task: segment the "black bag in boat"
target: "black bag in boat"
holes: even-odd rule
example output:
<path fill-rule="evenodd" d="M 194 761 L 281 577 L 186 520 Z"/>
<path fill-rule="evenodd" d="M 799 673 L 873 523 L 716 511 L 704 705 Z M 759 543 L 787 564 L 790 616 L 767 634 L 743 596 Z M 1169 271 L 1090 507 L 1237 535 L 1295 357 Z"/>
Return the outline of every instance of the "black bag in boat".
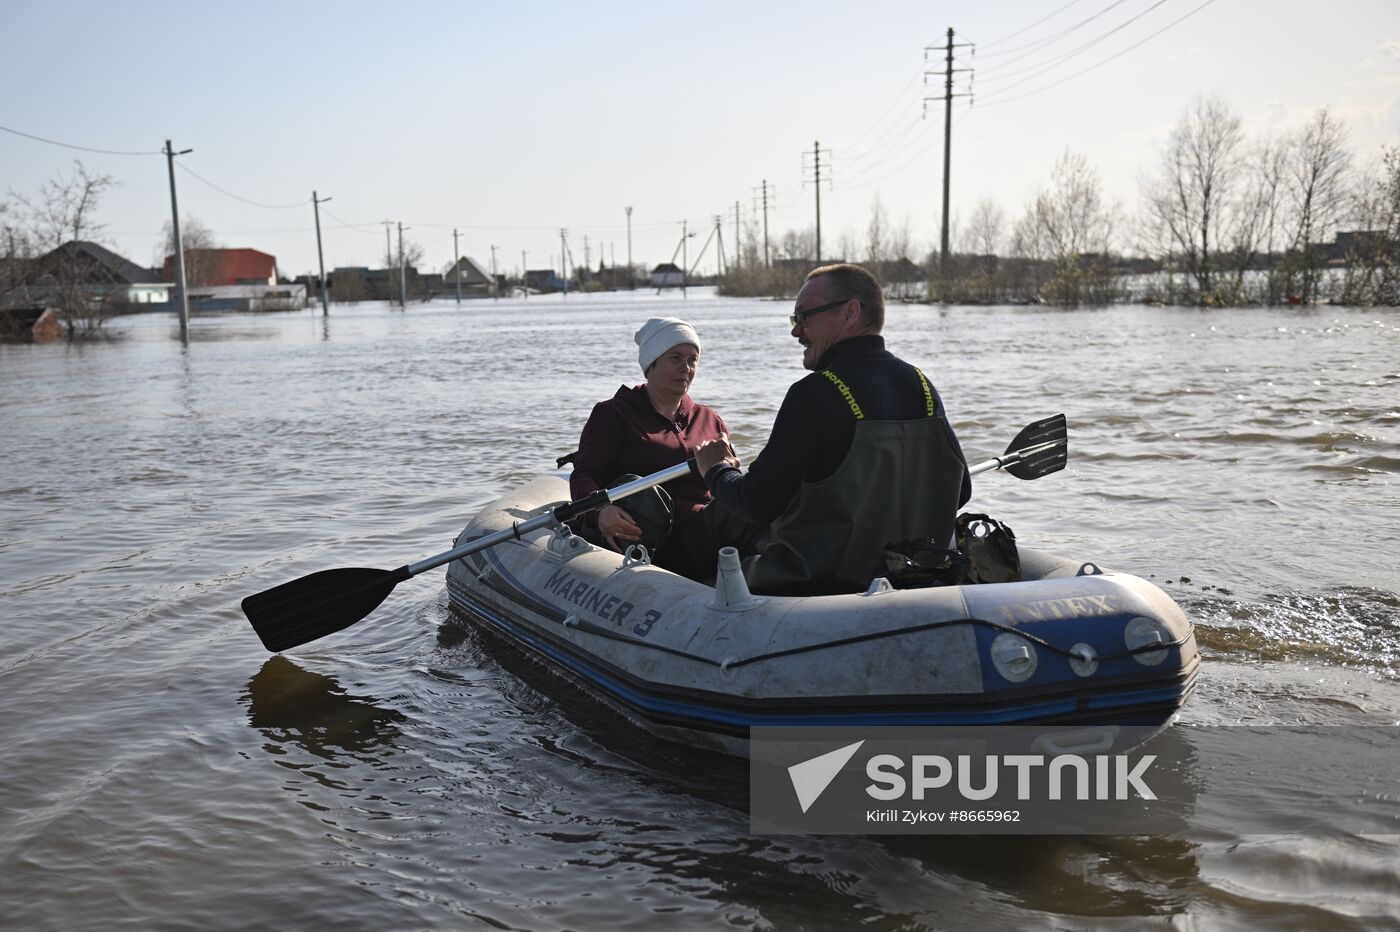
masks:
<path fill-rule="evenodd" d="M 928 538 L 912 539 L 887 544 L 884 553 L 884 574 L 896 589 L 1019 581 L 1021 577 L 1019 556 L 1013 531 L 1005 524 L 984 514 L 959 514 L 956 524 L 956 548 L 948 548 Z"/>

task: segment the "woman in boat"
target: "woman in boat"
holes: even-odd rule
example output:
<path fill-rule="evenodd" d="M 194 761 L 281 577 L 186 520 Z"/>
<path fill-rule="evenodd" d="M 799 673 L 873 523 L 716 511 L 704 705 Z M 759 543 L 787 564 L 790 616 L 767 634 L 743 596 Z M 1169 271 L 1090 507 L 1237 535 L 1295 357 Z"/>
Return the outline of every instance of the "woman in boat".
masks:
<path fill-rule="evenodd" d="M 727 427 L 716 411 L 691 399 L 688 391 L 697 373 L 702 350 L 699 335 L 689 323 L 676 318 L 650 318 L 634 335 L 644 382 L 633 387 L 621 386 L 612 398 L 595 405 L 581 435 L 569 488 L 574 500 L 632 477 L 653 473 L 687 460 L 704 441 L 727 438 Z M 711 497 L 702 479 L 692 474 L 603 509 L 586 519 L 577 531 L 594 543 L 620 551 L 637 542 L 646 545 L 658 565 L 695 578 L 713 575 L 716 548 L 724 543 L 741 543 L 746 531 L 743 523 L 717 512 L 701 517 Z"/>

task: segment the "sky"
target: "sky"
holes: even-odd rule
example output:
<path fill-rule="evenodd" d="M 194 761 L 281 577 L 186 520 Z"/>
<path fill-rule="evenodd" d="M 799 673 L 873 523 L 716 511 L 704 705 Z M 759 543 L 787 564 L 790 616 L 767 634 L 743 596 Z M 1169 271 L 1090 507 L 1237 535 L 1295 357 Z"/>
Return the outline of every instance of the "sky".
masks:
<path fill-rule="evenodd" d="M 946 30 L 955 29 L 959 72 L 953 114 L 950 214 L 960 221 L 985 197 L 1017 217 L 1067 149 L 1084 155 L 1098 171 L 1105 195 L 1131 217 L 1173 125 L 1196 95 L 1219 95 L 1238 113 L 1251 140 L 1296 129 L 1322 106 L 1342 120 L 1359 163 L 1400 142 L 1400 3 L 1395 0 L 1069 0 L 801 2 L 426 2 L 125 2 L 0 0 L 0 127 L 51 140 L 50 144 L 0 130 L 0 190 L 28 195 L 77 161 L 118 181 L 101 204 L 102 241 L 141 265 L 157 263 L 171 210 L 164 141 L 193 151 L 176 159 L 180 212 L 208 228 L 221 245 L 271 252 L 290 277 L 317 268 L 311 191 L 329 199 L 321 214 L 326 267 L 382 264 L 387 219 L 424 248 L 429 271 L 451 263 L 455 227 L 461 252 L 488 266 L 494 244 L 500 271 L 559 266 L 561 227 L 574 260 L 626 262 L 629 205 L 634 262 L 650 266 L 673 257 L 686 220 L 692 263 L 722 213 L 725 248 L 732 249 L 736 200 L 744 224 L 761 219 L 760 187 L 769 183 L 769 237 L 815 224 L 813 147 L 821 146 L 823 256 L 862 240 L 876 200 L 892 224 L 907 223 L 921 255 L 939 243 L 943 133 L 941 94 Z M 711 242 L 699 269 L 713 271 L 717 248 Z M 80 152 L 51 142 L 124 153 Z"/>

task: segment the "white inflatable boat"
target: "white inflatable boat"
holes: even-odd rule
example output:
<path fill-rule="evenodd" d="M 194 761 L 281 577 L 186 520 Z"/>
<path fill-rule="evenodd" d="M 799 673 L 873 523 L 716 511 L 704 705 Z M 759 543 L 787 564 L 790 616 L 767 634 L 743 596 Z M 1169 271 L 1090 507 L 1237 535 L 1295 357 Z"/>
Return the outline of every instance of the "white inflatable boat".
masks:
<path fill-rule="evenodd" d="M 878 578 L 864 594 L 800 597 L 750 596 L 734 560 L 712 587 L 589 544 L 545 516 L 570 496 L 564 473 L 531 480 L 480 511 L 455 542 L 459 549 L 493 536 L 507 540 L 452 560 L 446 577 L 452 606 L 464 618 L 519 645 L 659 737 L 744 754 L 748 729 L 755 726 L 860 725 L 958 725 L 1059 723 L 1161 725 L 1170 719 L 1194 688 L 1199 662 L 1192 626 L 1177 605 L 1159 588 L 1136 576 L 1101 572 L 1096 565 L 1022 549 L 1022 582 L 896 590 Z"/>

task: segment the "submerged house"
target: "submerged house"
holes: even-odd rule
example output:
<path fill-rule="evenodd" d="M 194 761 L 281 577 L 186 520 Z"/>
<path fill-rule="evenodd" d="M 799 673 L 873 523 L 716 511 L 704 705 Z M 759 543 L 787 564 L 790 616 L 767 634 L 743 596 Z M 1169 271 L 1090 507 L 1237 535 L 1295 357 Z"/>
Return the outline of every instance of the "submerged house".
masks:
<path fill-rule="evenodd" d="M 684 283 L 683 271 L 673 263 L 664 263 L 656 266 L 650 273 L 650 286 L 655 287 L 679 287 Z"/>
<path fill-rule="evenodd" d="M 463 256 L 443 273 L 439 287 L 445 296 L 455 296 L 460 283 L 461 296 L 474 298 L 491 297 L 494 292 L 492 277 L 479 263 L 467 256 Z"/>
<path fill-rule="evenodd" d="M 72 288 L 81 288 L 92 303 L 105 303 L 113 311 L 140 310 L 168 302 L 172 286 L 151 269 L 144 268 L 99 244 L 88 241 L 73 240 L 63 244 L 46 254 L 28 263 L 8 302 L 42 302 L 59 298 L 58 292 Z"/>

